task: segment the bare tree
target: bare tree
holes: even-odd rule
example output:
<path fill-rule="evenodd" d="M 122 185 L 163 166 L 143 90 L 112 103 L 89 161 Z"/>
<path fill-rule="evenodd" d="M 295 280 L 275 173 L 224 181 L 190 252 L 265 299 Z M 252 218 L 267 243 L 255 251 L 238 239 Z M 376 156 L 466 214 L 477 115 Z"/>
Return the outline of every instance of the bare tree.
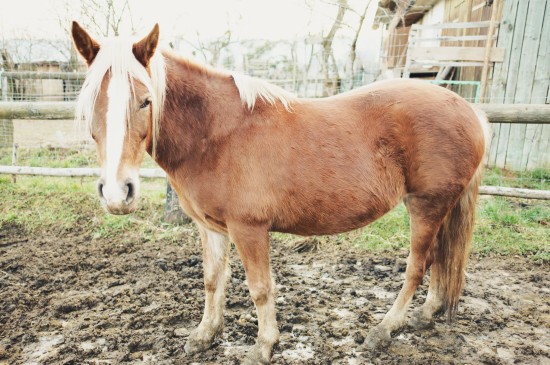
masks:
<path fill-rule="evenodd" d="M 345 13 L 348 8 L 347 0 L 338 0 L 338 7 L 337 14 L 328 33 L 322 38 L 322 64 L 324 75 L 324 90 L 323 92 L 324 96 L 330 95 L 335 93 L 339 90 L 340 78 L 338 72 L 338 68 L 335 61 L 332 45 L 337 31 L 341 26 Z M 332 69 L 334 76 L 333 78 L 330 77 L 331 71 L 330 73 L 331 66 L 328 60 L 332 60 Z"/>
<path fill-rule="evenodd" d="M 372 0 L 368 0 L 367 4 L 365 6 L 363 11 L 360 15 L 359 22 L 358 26 L 355 32 L 354 38 L 351 45 L 350 50 L 350 66 L 351 88 L 354 88 L 356 82 L 355 63 L 357 56 L 357 51 L 356 51 L 358 39 L 364 23 L 366 15 L 368 9 L 371 4 Z"/>
<path fill-rule="evenodd" d="M 116 36 L 120 35 L 120 29 L 122 24 L 126 22 L 130 23 L 131 31 L 135 31 L 135 27 L 129 2 L 129 0 L 118 1 L 112 0 L 81 0 L 81 20 L 84 25 L 93 32 L 97 34 L 100 34 L 106 37 L 111 36 Z"/>
<path fill-rule="evenodd" d="M 87 29 L 96 36 L 119 36 L 123 26 L 128 25 L 132 32 L 136 30 L 136 22 L 133 16 L 129 0 L 82 0 L 78 2 L 67 0 L 63 0 L 60 6 L 57 6 L 58 11 L 57 16 L 60 28 L 64 31 L 66 42 L 64 49 L 58 50 L 68 56 L 70 71 L 78 69 L 79 65 L 79 58 L 70 40 L 71 39 L 70 30 L 72 20 L 77 20 Z"/>
<path fill-rule="evenodd" d="M 231 39 L 232 35 L 231 29 L 228 28 L 223 34 L 216 38 L 208 41 L 204 40 L 201 36 L 199 32 L 196 33 L 196 44 L 188 41 L 185 41 L 194 48 L 195 52 L 199 52 L 203 58 L 205 63 L 207 63 L 213 66 L 218 66 L 220 61 L 220 57 L 223 50 L 228 47 L 231 43 Z"/>

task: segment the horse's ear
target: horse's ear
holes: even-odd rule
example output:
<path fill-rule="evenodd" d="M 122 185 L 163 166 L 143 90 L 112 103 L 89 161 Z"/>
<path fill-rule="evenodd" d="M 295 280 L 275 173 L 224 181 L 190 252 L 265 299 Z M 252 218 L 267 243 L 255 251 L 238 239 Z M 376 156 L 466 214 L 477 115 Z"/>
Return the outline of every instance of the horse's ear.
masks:
<path fill-rule="evenodd" d="M 158 44 L 159 36 L 159 27 L 156 23 L 151 32 L 144 38 L 138 42 L 134 44 L 132 49 L 133 53 L 136 58 L 144 67 L 148 66 L 149 62 L 155 51 Z"/>
<path fill-rule="evenodd" d="M 75 21 L 73 21 L 71 31 L 73 40 L 76 48 L 85 60 L 87 62 L 88 66 L 92 63 L 100 49 L 100 45 Z"/>

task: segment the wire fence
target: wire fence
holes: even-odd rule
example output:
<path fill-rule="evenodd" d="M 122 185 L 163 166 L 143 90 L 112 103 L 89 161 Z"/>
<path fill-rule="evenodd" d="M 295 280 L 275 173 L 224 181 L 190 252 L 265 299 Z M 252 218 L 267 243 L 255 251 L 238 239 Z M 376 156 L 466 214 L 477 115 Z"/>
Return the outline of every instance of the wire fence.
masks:
<path fill-rule="evenodd" d="M 2 97 L 2 101 L 74 101 L 77 97 L 85 77 L 85 72 L 68 72 L 46 71 L 5 71 L 0 73 Z"/>
<path fill-rule="evenodd" d="M 63 120 L 50 119 L 38 120 L 17 119 L 13 120 L 0 119 L 0 165 L 40 166 L 59 167 L 79 166 L 84 167 L 94 166 L 95 161 L 93 145 L 90 135 L 71 119 Z M 2 101 L 75 101 L 86 75 L 84 71 L 66 72 L 51 68 L 46 71 L 7 71 L 0 73 Z M 325 77 L 319 73 L 313 75 L 297 71 L 296 67 L 286 67 L 283 71 L 266 61 L 258 63 L 243 71 L 251 75 L 266 78 L 271 82 L 301 97 L 321 97 L 340 93 L 372 82 L 384 72 L 378 68 L 364 69 L 352 73 L 341 72 L 349 77 Z M 530 158 L 525 161 L 525 167 L 507 175 L 493 176 L 493 185 L 548 189 L 546 174 L 539 178 L 532 174 L 532 170 L 548 170 L 550 162 L 548 155 L 550 148 L 550 125 L 536 125 L 523 128 L 524 135 L 521 146 Z M 517 138 L 514 131 L 518 126 L 506 127 L 496 124 L 493 129 L 488 166 L 506 167 L 506 158 L 503 165 L 496 163 L 500 155 L 513 152 L 506 143 Z M 479 98 L 479 81 L 426 80 L 452 90 L 466 97 L 470 102 L 484 102 L 490 100 L 490 96 L 484 99 Z M 546 97 L 534 97 L 529 101 L 539 104 L 547 103 Z M 503 99 L 503 104 L 516 102 L 513 97 Z"/>

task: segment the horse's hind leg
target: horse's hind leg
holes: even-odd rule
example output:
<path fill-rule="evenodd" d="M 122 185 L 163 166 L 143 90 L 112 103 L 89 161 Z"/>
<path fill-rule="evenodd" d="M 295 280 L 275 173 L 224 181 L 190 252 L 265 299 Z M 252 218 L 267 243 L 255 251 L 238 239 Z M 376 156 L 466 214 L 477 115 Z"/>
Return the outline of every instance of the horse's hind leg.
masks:
<path fill-rule="evenodd" d="M 226 236 L 199 226 L 199 230 L 203 249 L 203 264 L 205 291 L 205 304 L 203 317 L 198 327 L 191 333 L 185 346 L 185 350 L 188 354 L 192 354 L 206 350 L 212 345 L 216 336 L 222 331 L 224 318 L 223 315 L 224 309 L 225 289 L 226 283 L 230 275 L 229 260 L 228 262 L 229 241 Z"/>
<path fill-rule="evenodd" d="M 279 332 L 277 327 L 274 294 L 275 289 L 271 273 L 269 254 L 269 237 L 267 227 L 252 227 L 237 225 L 228 225 L 230 236 L 236 247 L 243 264 L 245 271 L 250 293 L 255 305 L 258 319 L 258 335 L 256 343 L 248 354 L 244 364 L 269 364 L 272 354 L 273 346 L 279 341 Z"/>
<path fill-rule="evenodd" d="M 414 311 L 409 324 L 412 327 L 416 329 L 424 329 L 429 328 L 434 325 L 433 316 L 443 308 L 444 304 L 442 296 L 439 290 L 440 286 L 439 282 L 440 276 L 439 272 L 440 266 L 433 264 L 430 269 L 430 283 L 426 299 L 423 305 Z"/>
<path fill-rule="evenodd" d="M 415 291 L 421 282 L 426 271 L 431 264 L 433 246 L 440 226 L 450 204 L 445 202 L 436 203 L 431 199 L 413 195 L 409 195 L 405 201 L 410 215 L 411 227 L 411 247 L 408 259 L 404 284 L 391 308 L 387 313 L 381 323 L 372 329 L 367 336 L 366 344 L 369 348 L 374 349 L 389 345 L 391 338 L 391 334 L 401 328 L 406 323 L 406 313 Z"/>

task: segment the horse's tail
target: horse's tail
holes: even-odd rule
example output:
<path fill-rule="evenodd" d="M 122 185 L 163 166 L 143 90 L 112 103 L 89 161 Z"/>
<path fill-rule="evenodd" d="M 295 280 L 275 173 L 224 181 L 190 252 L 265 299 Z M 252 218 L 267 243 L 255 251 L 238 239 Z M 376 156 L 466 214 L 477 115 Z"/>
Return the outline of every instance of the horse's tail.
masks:
<path fill-rule="evenodd" d="M 483 176 L 485 161 L 485 155 L 480 162 L 476 171 L 455 205 L 447 215 L 438 232 L 436 250 L 433 265 L 438 265 L 439 277 L 439 286 L 438 290 L 443 300 L 443 310 L 447 311 L 448 321 L 452 319 L 456 313 L 459 299 L 464 285 L 465 271 L 470 250 L 474 225 L 475 211 L 479 187 Z M 482 126 L 485 139 L 485 149 L 489 136 L 489 129 L 487 119 L 482 112 L 475 110 Z"/>

